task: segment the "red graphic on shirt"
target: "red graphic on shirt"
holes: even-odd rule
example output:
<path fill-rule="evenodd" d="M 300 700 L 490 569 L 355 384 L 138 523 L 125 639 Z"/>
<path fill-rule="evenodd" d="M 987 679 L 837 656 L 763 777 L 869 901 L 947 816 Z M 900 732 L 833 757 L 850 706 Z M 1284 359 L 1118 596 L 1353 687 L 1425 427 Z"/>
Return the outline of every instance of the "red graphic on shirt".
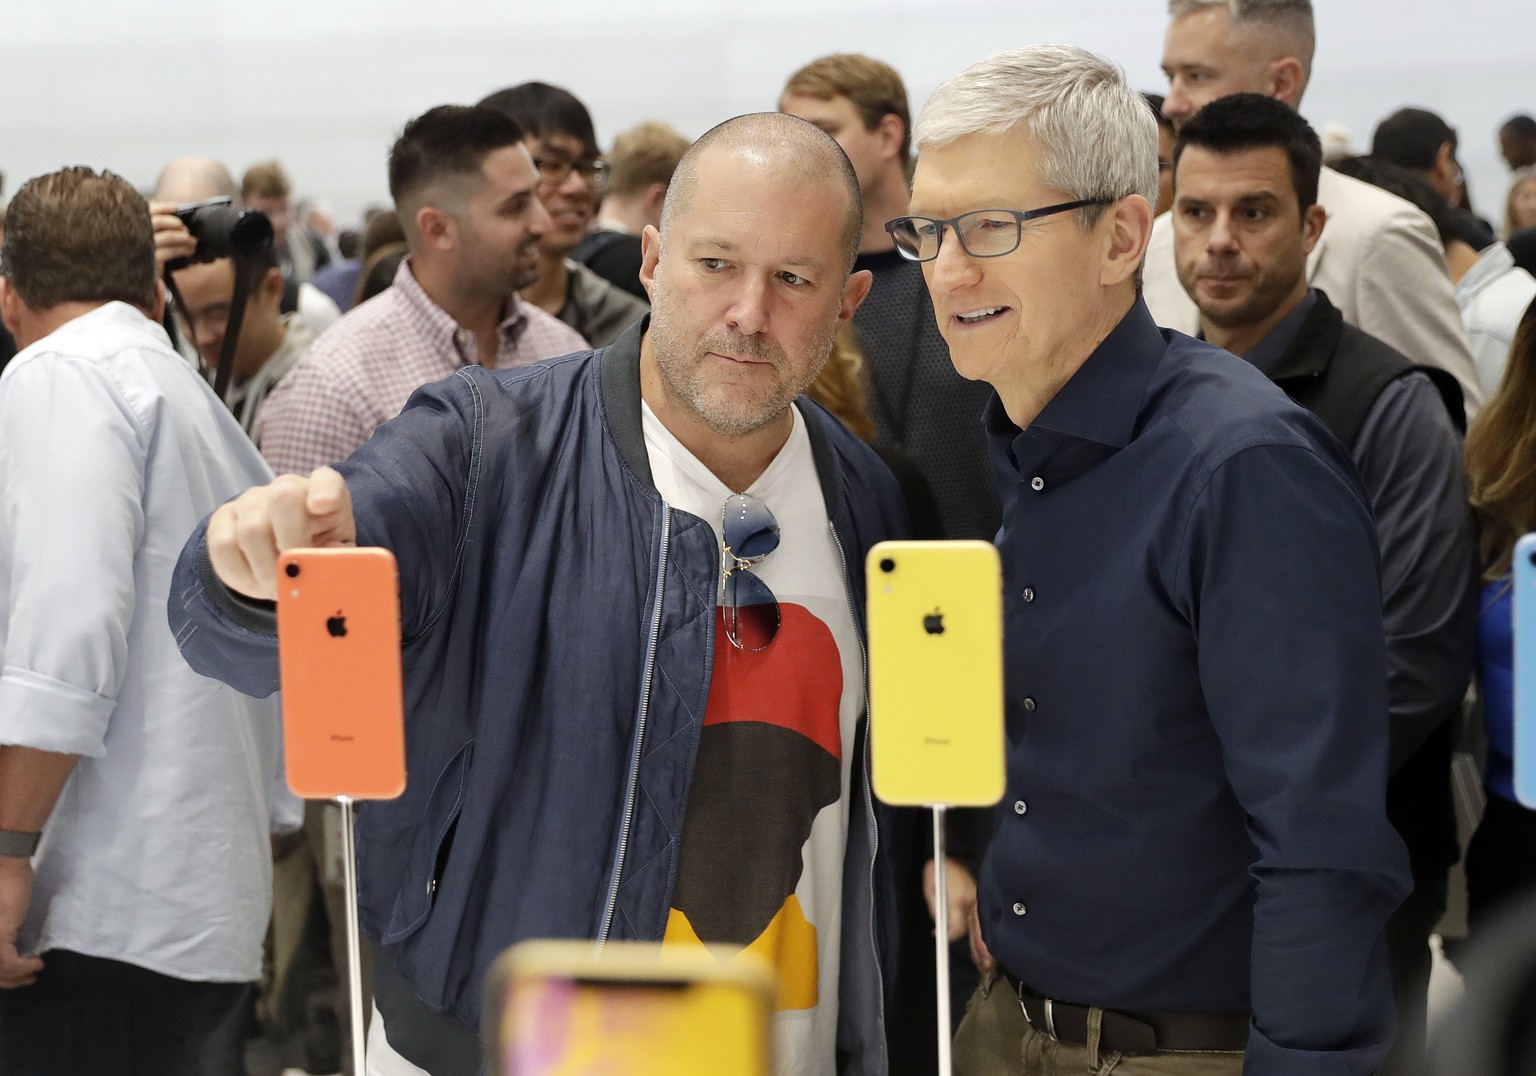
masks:
<path fill-rule="evenodd" d="M 778 635 L 764 651 L 740 651 L 728 641 L 718 609 L 713 677 L 684 824 L 681 856 L 666 941 L 747 946 L 765 955 L 780 970 L 780 1009 L 813 1007 L 817 996 L 816 930 L 805 918 L 794 894 L 804 869 L 803 849 L 818 813 L 840 799 L 842 739 L 839 716 L 843 682 L 841 659 L 830 629 L 803 606 L 784 603 Z"/>

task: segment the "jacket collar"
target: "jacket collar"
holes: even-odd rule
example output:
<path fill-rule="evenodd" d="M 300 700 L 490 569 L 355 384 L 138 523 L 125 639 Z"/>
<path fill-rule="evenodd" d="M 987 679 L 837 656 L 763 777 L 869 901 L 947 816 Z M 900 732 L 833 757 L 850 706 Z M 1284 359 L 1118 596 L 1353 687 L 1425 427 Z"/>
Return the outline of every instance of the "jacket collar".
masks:
<path fill-rule="evenodd" d="M 644 440 L 642 421 L 640 377 L 640 344 L 650 322 L 649 313 L 628 328 L 611 344 L 598 352 L 600 401 L 608 431 L 624 464 L 646 489 L 658 497 Z M 821 408 L 812 406 L 803 397 L 795 402 L 803 415 L 829 518 L 837 522 L 841 516 L 842 500 L 838 493 L 840 469 L 824 423 L 828 420 Z"/>
<path fill-rule="evenodd" d="M 1299 327 L 1289 345 L 1266 372 L 1272 381 L 1283 387 L 1287 382 L 1319 376 L 1327 371 L 1343 335 L 1343 316 L 1319 289 L 1312 289 L 1315 302 L 1311 311 Z"/>

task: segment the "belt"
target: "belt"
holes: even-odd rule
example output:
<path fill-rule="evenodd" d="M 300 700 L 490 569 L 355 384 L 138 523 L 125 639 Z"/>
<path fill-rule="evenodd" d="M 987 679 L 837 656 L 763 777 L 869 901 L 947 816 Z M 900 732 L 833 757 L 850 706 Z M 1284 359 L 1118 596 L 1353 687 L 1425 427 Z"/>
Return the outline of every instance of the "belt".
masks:
<path fill-rule="evenodd" d="M 1141 1054 L 1162 1051 L 1183 1052 L 1242 1051 L 1246 1047 L 1249 1031 L 1249 1017 L 1245 1014 L 1231 1014 L 1164 1011 L 1124 1012 L 1104 1009 L 1101 1016 L 1100 1044 L 1102 1049 L 1125 1054 Z M 1018 999 L 1026 1019 L 1033 1028 L 1055 1040 L 1081 1045 L 1087 1045 L 1090 1007 L 1047 998 L 1037 993 L 1005 970 L 1001 973 Z"/>

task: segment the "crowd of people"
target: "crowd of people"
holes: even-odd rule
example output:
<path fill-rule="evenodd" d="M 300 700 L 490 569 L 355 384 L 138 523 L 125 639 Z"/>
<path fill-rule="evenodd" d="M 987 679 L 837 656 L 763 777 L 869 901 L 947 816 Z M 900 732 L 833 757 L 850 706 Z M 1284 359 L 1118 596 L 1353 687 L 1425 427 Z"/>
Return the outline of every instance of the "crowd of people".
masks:
<path fill-rule="evenodd" d="M 1514 795 L 1512 553 L 1536 511 L 1536 119 L 1517 114 L 1495 132 L 1511 181 L 1497 220 L 1469 203 L 1450 120 L 1416 104 L 1382 117 L 1365 155 L 1330 150 L 1303 116 L 1316 39 L 1310 0 L 1169 0 L 1161 93 L 1137 92 L 1111 59 L 1069 46 L 1022 46 L 980 60 L 941 85 L 914 119 L 900 73 L 875 57 L 832 53 L 789 73 L 771 111 L 726 119 L 696 139 L 649 121 L 601 143 L 587 107 L 567 88 L 530 81 L 407 119 L 387 155 L 390 206 L 343 230 L 271 160 L 235 174 L 202 155 L 170 161 L 149 193 L 83 165 L 27 180 L 8 203 L 0 268 L 7 365 L 0 384 L 0 1070 L 10 1075 L 351 1072 L 337 807 L 298 800 L 283 786 L 275 606 L 278 555 L 296 546 L 383 545 L 399 563 L 409 784 L 402 797 L 361 807 L 357 853 L 370 1076 L 473 1076 L 484 1069 L 485 973 L 508 946 L 541 937 L 746 947 L 776 968 L 776 1070 L 786 1074 L 934 1072 L 933 891 L 945 871 L 957 990 L 956 1073 L 1411 1074 L 1465 1071 L 1426 1046 L 1434 934 L 1467 933 L 1472 955 L 1536 892 L 1536 815 Z M 876 541 L 907 537 L 989 540 L 1003 558 L 1008 790 L 996 810 L 953 813 L 948 861 L 935 865 L 925 817 L 879 803 L 869 785 L 863 558 Z M 219 197 L 271 222 L 270 251 L 230 256 L 188 227 L 186 206 Z M 1455 788 L 1456 758 L 1474 758 L 1481 778 Z M 1465 925 L 1445 920 L 1465 884 Z"/>

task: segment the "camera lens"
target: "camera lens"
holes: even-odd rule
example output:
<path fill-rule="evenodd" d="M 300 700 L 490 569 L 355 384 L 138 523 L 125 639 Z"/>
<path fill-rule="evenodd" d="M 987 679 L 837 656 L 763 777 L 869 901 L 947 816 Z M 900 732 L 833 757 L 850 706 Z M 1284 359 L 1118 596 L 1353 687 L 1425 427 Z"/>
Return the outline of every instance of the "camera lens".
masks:
<path fill-rule="evenodd" d="M 879 564 L 881 571 L 889 574 L 895 570 L 895 561 L 890 558 L 883 558 Z"/>
<path fill-rule="evenodd" d="M 285 567 L 285 571 L 288 577 L 293 578 L 297 577 L 300 573 L 300 568 L 298 564 L 290 563 Z"/>
<path fill-rule="evenodd" d="M 1530 561 L 1534 567 L 1536 565 L 1536 552 L 1530 553 Z"/>

